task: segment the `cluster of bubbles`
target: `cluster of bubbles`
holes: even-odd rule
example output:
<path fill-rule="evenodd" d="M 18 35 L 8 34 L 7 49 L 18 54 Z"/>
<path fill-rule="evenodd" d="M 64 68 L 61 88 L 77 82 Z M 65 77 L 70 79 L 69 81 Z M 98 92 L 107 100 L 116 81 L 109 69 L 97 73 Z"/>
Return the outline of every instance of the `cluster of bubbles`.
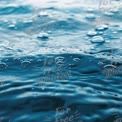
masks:
<path fill-rule="evenodd" d="M 35 10 L 36 12 L 35 11 L 31 19 L 32 23 L 31 25 L 24 30 L 25 32 L 26 33 L 30 35 L 37 34 L 39 34 L 37 38 L 40 37 L 40 33 L 47 31 L 51 31 L 58 27 L 60 25 L 53 19 L 53 15 L 52 15 L 45 11 L 44 10 L 38 11 Z"/>
<path fill-rule="evenodd" d="M 108 29 L 109 27 L 108 18 L 106 22 L 103 16 L 99 16 L 97 19 L 93 14 L 91 14 L 90 19 L 94 20 L 94 23 L 92 23 L 96 26 L 95 30 L 89 31 L 87 34 L 87 36 L 91 39 L 89 40 L 93 43 L 102 43 L 107 42 L 104 36 L 102 35 L 106 33 L 104 31 Z M 119 17 L 119 9 L 121 6 L 122 1 L 115 1 L 119 3 L 115 6 L 112 5 L 112 2 L 116 2 L 112 0 L 101 0 L 97 2 L 99 2 L 99 4 L 98 9 L 106 14 L 108 13 L 109 15 L 111 12 L 112 16 L 115 16 L 117 14 Z M 108 64 L 102 67 L 103 69 L 101 73 L 107 78 L 109 78 L 115 75 L 121 75 L 122 73 L 122 65 L 118 66 L 112 64 Z M 111 9 L 107 7 L 109 6 L 107 5 L 111 5 L 112 8 Z M 105 9 L 106 11 L 103 10 Z"/>
<path fill-rule="evenodd" d="M 122 5 L 122 1 L 115 1 L 119 3 L 115 6 L 112 4 L 111 6 L 111 4 L 113 0 L 99 0 L 99 3 L 98 8 L 101 13 L 102 11 L 104 15 L 108 17 L 106 18 L 105 18 L 102 16 L 95 17 L 95 15 L 93 14 L 89 14 L 87 18 L 93 20 L 92 26 L 93 25 L 95 25 L 96 28 L 99 28 L 99 26 L 106 25 L 108 25 L 112 18 L 117 19 L 118 17 L 119 19 L 121 15 L 122 16 L 121 12 L 119 12 L 119 7 L 120 9 Z M 110 7 L 108 7 L 109 4 Z"/>
<path fill-rule="evenodd" d="M 62 64 L 63 65 L 64 64 L 66 59 L 64 58 L 66 57 L 60 56 L 55 57 L 51 56 L 53 57 L 50 56 L 46 57 L 43 59 L 36 59 L 38 60 L 31 59 L 31 55 L 29 59 L 25 59 L 17 58 L 18 57 L 13 58 L 13 61 L 15 61 L 19 63 L 21 65 L 19 66 L 26 67 L 30 66 L 33 61 L 35 62 L 35 60 L 38 64 L 39 62 L 42 63 L 43 61 L 44 65 L 44 66 L 54 64 L 52 63 L 56 63 L 56 65 L 61 65 Z M 0 63 L 0 69 L 7 69 L 9 66 L 10 65 L 6 63 L 10 60 L 8 59 L 4 59 L 6 60 L 1 60 Z M 80 60 L 80 58 L 73 58 L 72 61 L 75 62 L 79 62 Z"/>
<path fill-rule="evenodd" d="M 107 63 L 99 62 L 98 65 L 101 65 L 103 70 L 102 71 L 101 73 L 107 78 L 109 78 L 116 75 L 121 75 L 122 74 L 122 70 L 121 59 L 119 60 L 116 59 L 116 57 L 114 57 L 113 52 L 114 54 L 113 50 L 111 50 L 110 55 L 109 59 L 110 57 L 110 62 L 106 64 Z"/>

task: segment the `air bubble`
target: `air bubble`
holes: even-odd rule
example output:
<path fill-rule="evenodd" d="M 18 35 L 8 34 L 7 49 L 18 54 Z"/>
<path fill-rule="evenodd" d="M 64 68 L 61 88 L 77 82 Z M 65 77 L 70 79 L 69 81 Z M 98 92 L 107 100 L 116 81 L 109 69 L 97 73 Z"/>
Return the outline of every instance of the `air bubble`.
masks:
<path fill-rule="evenodd" d="M 100 36 L 94 36 L 91 41 L 93 43 L 101 43 L 105 42 L 104 38 Z"/>
<path fill-rule="evenodd" d="M 103 67 L 105 68 L 116 68 L 116 66 L 109 64 L 108 64 Z"/>
<path fill-rule="evenodd" d="M 114 16 L 114 13 L 109 12 L 105 12 L 104 15 L 111 17 Z"/>
<path fill-rule="evenodd" d="M 93 14 L 88 14 L 86 17 L 86 19 L 95 19 L 95 15 Z"/>
<path fill-rule="evenodd" d="M 97 35 L 97 32 L 95 31 L 90 31 L 86 34 L 89 36 L 93 36 Z"/>
<path fill-rule="evenodd" d="M 49 14 L 45 11 L 41 11 L 38 15 L 38 17 L 47 17 L 48 15 Z"/>
<path fill-rule="evenodd" d="M 50 36 L 46 33 L 43 32 L 39 33 L 40 34 L 36 37 L 39 39 L 48 39 L 49 37 Z"/>
<path fill-rule="evenodd" d="M 55 59 L 56 64 L 59 64 L 57 65 L 62 64 L 63 64 L 65 59 L 65 58 L 61 56 L 57 57 Z"/>
<path fill-rule="evenodd" d="M 26 24 L 30 24 L 34 21 L 30 20 L 24 20 L 23 23 Z"/>
<path fill-rule="evenodd" d="M 113 13 L 118 13 L 119 12 L 118 8 L 116 8 L 110 11 Z"/>
<path fill-rule="evenodd" d="M 74 58 L 73 61 L 78 62 L 80 61 L 80 58 Z"/>
<path fill-rule="evenodd" d="M 26 67 L 30 64 L 30 61 L 22 61 L 21 64 L 21 66 Z"/>
<path fill-rule="evenodd" d="M 12 24 L 8 26 L 8 28 L 13 29 L 15 29 L 16 25 L 15 27 L 15 24 Z"/>
<path fill-rule="evenodd" d="M 94 12 L 94 8 L 89 8 L 88 7 L 87 12 Z"/>
<path fill-rule="evenodd" d="M 98 62 L 98 66 L 99 65 L 101 66 L 105 64 L 102 62 Z"/>
<path fill-rule="evenodd" d="M 103 31 L 109 28 L 108 27 L 108 26 L 103 24 L 103 25 L 98 26 L 98 27 L 95 29 L 99 31 Z"/>

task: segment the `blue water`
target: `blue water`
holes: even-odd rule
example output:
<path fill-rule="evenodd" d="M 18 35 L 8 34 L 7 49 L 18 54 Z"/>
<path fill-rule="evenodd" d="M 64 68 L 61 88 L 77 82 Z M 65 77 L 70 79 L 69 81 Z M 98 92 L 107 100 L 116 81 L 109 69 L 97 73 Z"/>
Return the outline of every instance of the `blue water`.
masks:
<path fill-rule="evenodd" d="M 104 10 L 104 8 L 99 9 L 99 0 L 24 0 L 0 0 L 0 122 L 122 122 L 122 36 L 122 3 L 118 0 L 113 0 L 108 9 Z"/>

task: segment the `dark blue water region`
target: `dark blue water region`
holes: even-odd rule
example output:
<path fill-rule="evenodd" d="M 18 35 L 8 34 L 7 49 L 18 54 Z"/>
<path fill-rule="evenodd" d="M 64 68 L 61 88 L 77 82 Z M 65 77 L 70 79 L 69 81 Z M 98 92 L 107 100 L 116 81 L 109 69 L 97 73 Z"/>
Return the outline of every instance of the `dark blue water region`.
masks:
<path fill-rule="evenodd" d="M 76 122 L 105 122 L 120 121 L 122 113 L 122 97 L 121 92 L 122 94 L 122 88 L 121 75 L 117 75 L 107 78 L 101 73 L 102 69 L 98 63 L 102 59 L 97 59 L 91 56 L 86 55 L 74 54 L 51 54 L 49 55 L 44 55 L 20 57 L 10 57 L 2 59 L 3 65 L 0 65 L 0 75 L 1 79 L 0 92 L 0 116 L 2 122 L 30 122 L 34 121 L 39 122 L 47 122 L 45 121 L 54 122 L 71 122 L 69 121 Z M 67 72 L 69 73 L 67 76 Z"/>

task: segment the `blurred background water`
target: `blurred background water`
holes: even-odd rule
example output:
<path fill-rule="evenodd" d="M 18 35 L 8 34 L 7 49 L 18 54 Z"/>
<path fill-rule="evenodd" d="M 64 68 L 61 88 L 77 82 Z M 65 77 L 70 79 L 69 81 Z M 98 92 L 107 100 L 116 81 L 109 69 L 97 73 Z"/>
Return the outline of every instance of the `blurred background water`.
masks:
<path fill-rule="evenodd" d="M 0 0 L 0 121 L 3 122 L 78 122 L 121 122 L 122 120 L 122 69 L 122 24 L 122 2 L 118 0 L 109 0 L 109 4 L 100 2 L 102 0 Z M 116 75 L 111 70 L 116 70 Z M 67 107 L 69 111 L 67 113 Z M 60 109 L 60 111 L 56 111 Z"/>

